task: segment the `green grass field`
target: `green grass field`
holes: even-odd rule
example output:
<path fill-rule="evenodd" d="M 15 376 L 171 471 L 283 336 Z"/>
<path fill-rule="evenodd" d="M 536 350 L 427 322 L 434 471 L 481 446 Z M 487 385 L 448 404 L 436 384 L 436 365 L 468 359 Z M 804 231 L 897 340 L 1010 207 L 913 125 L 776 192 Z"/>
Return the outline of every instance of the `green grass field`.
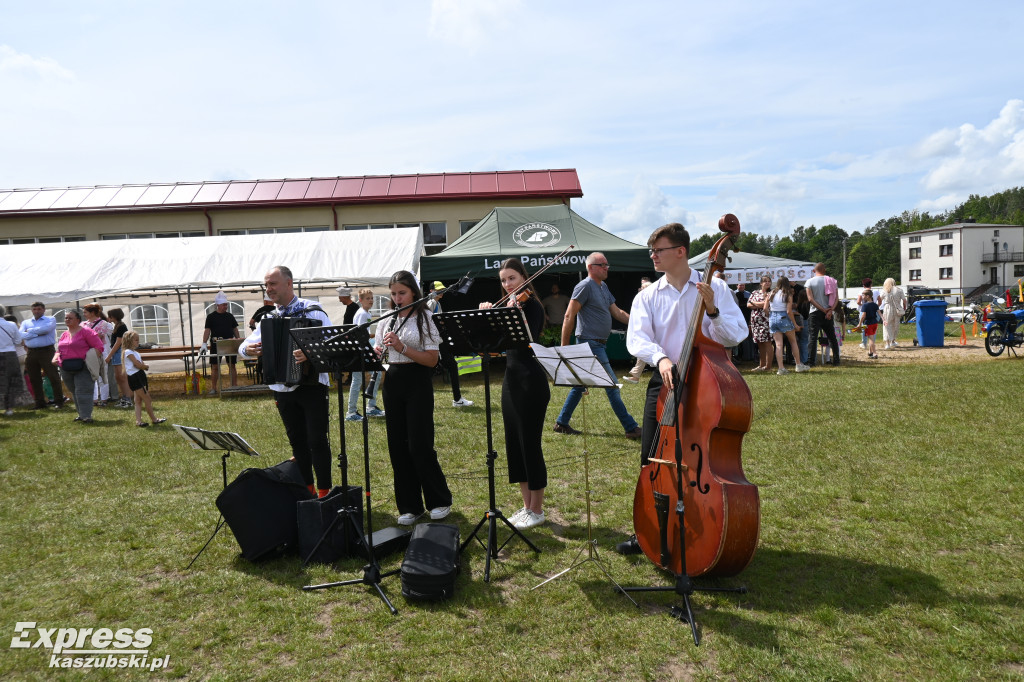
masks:
<path fill-rule="evenodd" d="M 786 377 L 746 375 L 754 396 L 754 423 L 744 441 L 743 467 L 761 495 L 761 538 L 754 561 L 741 575 L 709 584 L 748 586 L 748 594 L 695 594 L 692 599 L 703 642 L 695 648 L 686 625 L 669 617 L 674 594 L 638 595 L 639 609 L 615 592 L 596 566 L 587 565 L 535 591 L 531 588 L 571 563 L 586 536 L 582 439 L 546 432 L 544 446 L 549 467 L 548 524 L 528 533 L 542 554 L 513 541 L 484 583 L 484 551 L 474 544 L 465 550 L 455 598 L 431 606 L 405 602 L 397 575 L 382 586 L 400 611 L 392 617 L 372 589 L 361 585 L 316 592 L 301 591 L 304 584 L 361 577 L 360 559 L 302 569 L 294 556 L 254 565 L 240 558 L 232 534 L 225 528 L 191 570 L 184 569 L 218 520 L 214 501 L 221 488 L 219 454 L 192 450 L 166 426 L 139 430 L 125 411 L 97 410 L 94 427 L 72 423 L 73 412 L 25 412 L 0 421 L 0 620 L 12 639 L 18 622 L 36 622 L 38 628 L 151 628 L 151 657 L 170 657 L 160 676 L 190 679 L 838 679 L 842 680 L 1019 679 L 1024 675 L 1024 499 L 1017 389 L 1024 361 L 1000 358 L 952 365 L 847 366 Z M 610 573 L 623 585 L 669 585 L 668 577 L 643 557 L 621 557 L 610 549 L 629 532 L 640 446 L 625 440 L 604 396 L 596 393 L 586 400 L 595 534 Z M 437 383 L 437 447 L 456 500 L 452 517 L 466 537 L 487 507 L 483 387 L 475 378 L 464 393 L 477 405 L 456 411 L 445 387 Z M 268 467 L 288 457 L 284 432 L 269 396 L 218 400 L 160 399 L 156 408 L 173 423 L 238 432 L 263 454 L 257 460 L 234 455 L 228 460 L 229 480 L 246 466 Z M 53 671 L 47 649 L 6 648 L 0 656 L 0 679 L 120 679 L 149 674 L 134 670 Z M 395 514 L 382 420 L 370 424 L 375 526 L 394 526 Z M 509 514 L 517 509 L 518 489 L 506 483 L 497 381 L 494 390 L 499 506 Z M 356 484 L 364 479 L 361 451 L 352 447 L 350 475 Z M 640 414 L 642 387 L 623 389 L 633 415 Z M 547 422 L 552 425 L 566 390 L 554 389 Z M 348 442 L 357 443 L 358 425 L 348 424 Z M 399 566 L 399 554 L 384 559 L 385 570 Z M 330 434 L 337 445 L 336 409 Z"/>

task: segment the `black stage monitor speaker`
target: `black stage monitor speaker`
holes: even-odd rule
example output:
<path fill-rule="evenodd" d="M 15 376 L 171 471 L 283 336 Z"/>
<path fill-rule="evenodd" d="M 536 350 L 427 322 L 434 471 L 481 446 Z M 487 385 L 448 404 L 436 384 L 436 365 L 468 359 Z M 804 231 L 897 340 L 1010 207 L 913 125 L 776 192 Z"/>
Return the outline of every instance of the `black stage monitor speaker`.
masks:
<path fill-rule="evenodd" d="M 300 501 L 297 506 L 298 535 L 300 556 L 306 559 L 321 540 L 325 531 L 333 524 L 331 531 L 320 544 L 314 556 L 310 557 L 307 561 L 321 563 L 331 563 L 343 557 L 355 556 L 360 549 L 358 536 L 362 533 L 362 488 L 357 486 L 349 486 L 347 492 L 340 486 L 336 486 L 328 495 L 320 499 Z M 338 511 L 347 506 L 353 511 L 348 517 L 350 521 L 338 517 Z"/>
<path fill-rule="evenodd" d="M 297 464 L 289 459 L 276 466 L 264 469 L 247 468 L 217 497 L 216 504 L 239 544 L 244 558 L 251 561 L 269 558 L 285 553 L 298 551 L 297 502 L 316 498 L 304 484 Z"/>

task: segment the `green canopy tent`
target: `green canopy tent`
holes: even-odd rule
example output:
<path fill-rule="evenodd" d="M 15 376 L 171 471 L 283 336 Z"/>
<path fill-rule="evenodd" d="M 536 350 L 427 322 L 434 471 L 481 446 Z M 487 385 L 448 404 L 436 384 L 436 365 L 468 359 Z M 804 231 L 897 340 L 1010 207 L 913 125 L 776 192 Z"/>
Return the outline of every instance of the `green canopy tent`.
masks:
<path fill-rule="evenodd" d="M 613 265 L 613 272 L 652 272 L 652 264 L 646 248 L 615 236 L 581 217 L 564 204 L 530 207 L 497 207 L 461 237 L 438 254 L 423 257 L 420 261 L 420 277 L 425 281 L 456 279 L 469 273 L 471 277 L 496 277 L 501 261 L 514 255 L 521 259 L 528 272 L 534 272 L 571 244 L 576 247 L 549 269 L 549 273 L 578 273 L 585 275 L 585 259 L 592 252 L 603 252 Z"/>
<path fill-rule="evenodd" d="M 533 284 L 542 298 L 549 292 L 552 283 L 558 283 L 564 294 L 571 293 L 573 286 L 586 276 L 586 257 L 594 252 L 602 252 L 611 264 L 607 284 L 620 308 L 628 311 L 638 288 L 641 275 L 655 276 L 647 248 L 617 237 L 581 217 L 564 204 L 530 207 L 497 207 L 461 237 L 440 253 L 420 258 L 420 277 L 424 282 L 439 281 L 449 284 L 467 274 L 476 281 L 467 295 L 445 296 L 444 306 L 448 310 L 474 309 L 480 301 L 494 301 L 501 296 L 498 274 L 502 261 L 510 257 L 519 257 L 530 275 L 552 260 L 570 244 L 576 247 L 560 258 Z M 609 357 L 614 360 L 628 360 L 621 323 L 614 322 L 618 333 L 613 333 L 608 346 Z"/>

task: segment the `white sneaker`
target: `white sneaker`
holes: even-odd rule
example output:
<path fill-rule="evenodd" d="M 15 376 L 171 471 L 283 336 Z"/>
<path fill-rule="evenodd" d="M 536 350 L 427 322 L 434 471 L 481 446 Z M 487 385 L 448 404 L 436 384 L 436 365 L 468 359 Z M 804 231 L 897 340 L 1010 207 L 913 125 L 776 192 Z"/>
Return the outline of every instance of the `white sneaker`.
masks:
<path fill-rule="evenodd" d="M 468 400 L 463 397 L 456 401 L 453 400 L 452 405 L 454 407 L 466 407 L 474 405 L 473 401 Z"/>
<path fill-rule="evenodd" d="M 526 507 L 521 508 L 511 516 L 506 519 L 514 525 L 519 521 L 527 511 Z"/>
<path fill-rule="evenodd" d="M 545 523 L 546 517 L 544 512 L 536 513 L 532 512 L 532 510 L 526 510 L 526 512 L 522 518 L 513 525 L 518 529 L 523 530 L 532 528 Z"/>
<path fill-rule="evenodd" d="M 623 375 L 622 378 L 623 381 L 635 384 L 639 382 L 639 379 L 633 377 L 629 375 Z"/>
<path fill-rule="evenodd" d="M 867 347 L 865 343 L 862 343 L 858 346 L 862 349 L 867 349 Z"/>
<path fill-rule="evenodd" d="M 785 368 L 780 368 L 777 372 L 776 371 L 777 375 L 785 375 L 789 373 L 789 372 L 790 371 Z"/>
<path fill-rule="evenodd" d="M 14 415 L 14 413 L 13 409 L 7 409 L 4 413 L 4 415 L 9 417 Z"/>
<path fill-rule="evenodd" d="M 810 370 L 809 366 L 802 364 L 797 363 L 799 364 L 796 364 L 795 371 L 799 373 L 806 372 Z"/>
<path fill-rule="evenodd" d="M 399 516 L 396 522 L 400 525 L 407 526 L 414 525 L 419 518 L 423 514 L 415 514 L 407 513 Z"/>
<path fill-rule="evenodd" d="M 898 343 L 897 341 L 893 341 L 891 345 L 892 347 L 896 347 L 900 345 Z"/>
<path fill-rule="evenodd" d="M 446 518 L 449 514 L 451 510 L 451 506 L 447 506 L 443 507 L 440 507 L 430 510 L 430 518 L 433 520 L 440 520 Z"/>

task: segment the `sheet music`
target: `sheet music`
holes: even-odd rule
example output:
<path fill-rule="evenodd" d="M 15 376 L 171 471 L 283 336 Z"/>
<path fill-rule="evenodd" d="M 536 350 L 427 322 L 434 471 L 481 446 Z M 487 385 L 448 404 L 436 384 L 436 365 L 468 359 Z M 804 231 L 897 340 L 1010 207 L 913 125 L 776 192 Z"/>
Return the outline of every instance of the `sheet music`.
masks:
<path fill-rule="evenodd" d="M 238 452 L 252 456 L 260 455 L 240 435 L 230 432 L 204 430 L 199 428 L 173 424 L 173 428 L 177 431 L 179 435 L 187 441 L 193 449 L 204 450 L 221 450 Z"/>
<path fill-rule="evenodd" d="M 560 346 L 549 348 L 536 343 L 530 344 L 539 363 L 555 385 L 568 386 L 578 385 L 609 388 L 616 385 L 586 342 L 568 346 Z"/>

